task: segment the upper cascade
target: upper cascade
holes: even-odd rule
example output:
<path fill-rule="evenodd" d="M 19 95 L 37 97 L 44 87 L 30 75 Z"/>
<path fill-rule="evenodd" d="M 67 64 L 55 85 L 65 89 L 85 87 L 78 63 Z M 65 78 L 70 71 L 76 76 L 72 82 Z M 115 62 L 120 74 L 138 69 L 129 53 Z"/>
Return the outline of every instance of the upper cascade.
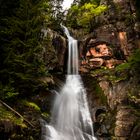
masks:
<path fill-rule="evenodd" d="M 69 32 L 67 28 L 63 25 L 61 23 L 62 28 L 63 28 L 66 35 L 68 39 L 68 64 L 67 62 L 68 65 L 67 70 L 67 74 L 73 74 L 77 75 L 78 73 L 79 66 L 79 62 L 78 59 L 79 61 L 78 50 L 78 45 L 77 40 L 76 40 L 72 37 L 71 37 Z"/>

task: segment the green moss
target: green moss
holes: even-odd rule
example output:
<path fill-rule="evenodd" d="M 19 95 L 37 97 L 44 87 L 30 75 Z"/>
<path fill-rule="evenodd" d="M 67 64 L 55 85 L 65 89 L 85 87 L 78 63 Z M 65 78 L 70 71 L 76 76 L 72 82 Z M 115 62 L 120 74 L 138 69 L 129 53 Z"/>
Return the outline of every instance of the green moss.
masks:
<path fill-rule="evenodd" d="M 123 74 L 125 75 L 121 75 L 120 77 L 115 75 L 112 75 L 108 76 L 108 80 L 111 81 L 112 84 L 114 84 L 127 79 L 127 75 Z"/>
<path fill-rule="evenodd" d="M 132 70 L 134 74 L 135 72 L 135 76 L 136 74 L 139 75 L 140 73 L 140 49 L 137 49 L 134 54 L 130 57 L 129 62 L 131 66 L 131 70 Z"/>
<path fill-rule="evenodd" d="M 94 88 L 96 95 L 100 98 L 101 102 L 105 105 L 107 104 L 107 97 L 106 97 L 98 83 L 94 83 L 95 88 Z"/>
<path fill-rule="evenodd" d="M 123 64 L 125 65 L 121 65 L 117 67 L 114 69 L 109 69 L 105 67 L 100 68 L 102 69 L 96 69 L 98 70 L 91 71 L 91 76 L 96 77 L 100 77 L 104 80 L 105 80 L 109 81 L 113 84 L 117 83 L 123 80 L 126 80 L 128 77 L 127 71 L 125 70 L 129 69 L 129 65 L 127 64 Z"/>
<path fill-rule="evenodd" d="M 117 140 L 117 139 L 114 135 L 113 137 L 112 135 L 111 140 Z"/>
<path fill-rule="evenodd" d="M 33 102 L 30 102 L 26 100 L 22 100 L 22 102 L 21 100 L 22 104 L 28 107 L 35 109 L 36 111 L 40 111 L 41 110 L 39 106 Z"/>
<path fill-rule="evenodd" d="M 107 76 L 110 72 L 110 70 L 105 67 L 101 67 L 100 69 L 96 69 L 91 71 L 90 74 L 90 75 L 94 77 L 99 76 L 101 76 L 107 74 Z"/>
<path fill-rule="evenodd" d="M 121 64 L 117 66 L 116 66 L 115 70 L 118 72 L 123 72 L 125 70 L 129 70 L 131 67 L 130 63 L 123 63 Z"/>
<path fill-rule="evenodd" d="M 23 118 L 19 117 L 16 117 L 14 113 L 13 115 L 13 112 L 6 110 L 4 107 L 0 106 L 0 120 L 1 122 L 6 121 L 12 122 L 14 125 L 17 125 L 23 128 L 26 128 L 27 127 L 25 123 L 22 121 L 24 121 Z"/>
<path fill-rule="evenodd" d="M 49 118 L 50 116 L 47 112 L 43 112 L 41 115 L 46 118 Z"/>
<path fill-rule="evenodd" d="M 128 99 L 129 103 L 128 106 L 131 108 L 136 110 L 137 112 L 139 110 L 140 112 L 139 108 L 139 104 L 140 104 L 138 97 L 134 95 L 128 95 Z M 139 115 L 140 118 L 140 113 L 138 113 Z"/>

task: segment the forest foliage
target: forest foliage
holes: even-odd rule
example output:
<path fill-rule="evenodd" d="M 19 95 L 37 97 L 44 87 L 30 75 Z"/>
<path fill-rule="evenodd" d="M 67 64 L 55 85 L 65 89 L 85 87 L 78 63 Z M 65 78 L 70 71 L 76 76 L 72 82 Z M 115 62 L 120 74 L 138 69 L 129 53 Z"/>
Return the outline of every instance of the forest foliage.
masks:
<path fill-rule="evenodd" d="M 67 22 L 68 26 L 72 27 L 73 28 L 82 28 L 88 30 L 86 31 L 90 31 L 93 27 L 95 22 L 95 17 L 99 15 L 105 11 L 107 10 L 107 6 L 103 5 L 99 5 L 100 1 L 101 0 L 90 0 L 86 1 L 81 1 L 78 3 L 74 3 L 70 9 L 69 10 L 67 16 Z"/>
<path fill-rule="evenodd" d="M 60 14 L 62 0 L 57 1 L 45 0 L 9 0 L 5 1 L 0 2 L 1 7 L 0 12 L 0 57 L 1 55 L 0 64 L 0 96 L 2 99 L 6 99 L 14 97 L 17 95 L 22 94 L 30 95 L 31 93 L 35 93 L 38 89 L 39 81 L 36 79 L 41 76 L 46 76 L 47 72 L 43 58 L 43 38 L 41 30 L 45 27 L 55 29 L 58 24 L 57 20 L 61 20 L 58 17 Z M 55 2 L 55 7 L 53 6 Z"/>

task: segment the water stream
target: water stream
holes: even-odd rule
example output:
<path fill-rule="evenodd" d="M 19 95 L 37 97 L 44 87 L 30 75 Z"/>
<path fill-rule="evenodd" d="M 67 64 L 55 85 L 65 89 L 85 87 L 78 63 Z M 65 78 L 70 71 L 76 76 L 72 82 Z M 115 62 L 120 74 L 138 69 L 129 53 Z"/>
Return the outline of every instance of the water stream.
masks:
<path fill-rule="evenodd" d="M 66 77 L 66 82 L 64 86 L 60 92 L 61 93 L 57 95 L 52 112 L 52 116 L 50 124 L 45 125 L 45 133 L 43 137 L 43 140 L 97 140 L 94 136 L 92 122 L 88 106 L 86 94 L 80 75 L 78 73 L 78 51 L 77 40 L 76 40 L 70 36 L 68 29 L 64 26 L 62 24 L 62 29 L 63 27 L 64 31 L 68 38 L 68 66 L 67 71 L 68 75 Z"/>

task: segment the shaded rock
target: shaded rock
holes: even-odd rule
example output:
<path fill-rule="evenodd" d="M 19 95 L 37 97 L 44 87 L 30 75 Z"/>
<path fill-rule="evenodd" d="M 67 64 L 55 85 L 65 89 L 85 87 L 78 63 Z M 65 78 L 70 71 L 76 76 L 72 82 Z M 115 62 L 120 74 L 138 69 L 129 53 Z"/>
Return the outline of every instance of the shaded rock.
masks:
<path fill-rule="evenodd" d="M 106 112 L 106 107 L 104 106 L 101 106 L 93 108 L 92 113 L 92 117 L 94 122 L 98 122 L 98 116 L 101 114 Z M 100 122 L 102 122 L 101 120 Z"/>
<path fill-rule="evenodd" d="M 66 51 L 67 43 L 65 38 L 59 35 L 55 37 L 54 37 L 52 41 L 52 45 L 54 46 L 57 56 L 59 65 L 62 66 L 64 65 L 64 58 L 65 60 L 64 56 Z"/>
<path fill-rule="evenodd" d="M 43 83 L 46 84 L 54 84 L 54 82 L 53 77 L 49 76 L 51 77 L 40 77 L 38 80 Z"/>
<path fill-rule="evenodd" d="M 133 129 L 131 133 L 130 140 L 139 140 L 140 136 L 140 125 L 138 123 Z"/>
<path fill-rule="evenodd" d="M 136 120 L 136 116 L 134 114 L 134 110 L 129 108 L 126 106 L 120 106 L 122 107 L 118 107 L 117 111 L 116 122 L 115 132 L 115 136 L 120 137 L 125 137 L 129 138 L 131 134 L 132 130 L 134 126 L 134 124 Z"/>
<path fill-rule="evenodd" d="M 44 52 L 43 50 L 44 57 L 44 61 L 46 65 L 47 69 L 54 71 L 60 71 L 62 72 L 63 70 L 65 58 L 65 56 L 67 45 L 67 40 L 61 35 L 56 32 L 51 30 L 52 29 L 47 29 L 46 31 L 45 29 L 43 30 L 44 34 L 44 40 L 45 38 L 44 45 Z"/>

